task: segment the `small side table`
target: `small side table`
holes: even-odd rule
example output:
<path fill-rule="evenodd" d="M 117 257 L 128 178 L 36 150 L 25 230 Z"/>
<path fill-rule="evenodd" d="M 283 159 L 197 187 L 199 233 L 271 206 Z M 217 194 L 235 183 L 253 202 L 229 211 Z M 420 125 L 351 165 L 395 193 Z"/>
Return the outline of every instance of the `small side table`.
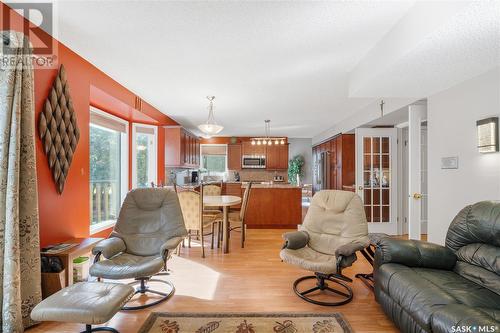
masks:
<path fill-rule="evenodd" d="M 366 248 L 360 251 L 361 253 L 366 259 L 370 264 L 373 268 L 374 264 L 375 252 L 376 247 L 381 239 L 384 238 L 389 237 L 389 235 L 382 233 L 372 233 L 368 235 L 370 241 L 370 245 Z M 374 290 L 374 286 L 373 269 L 371 273 L 359 273 L 354 276 L 360 279 L 365 285 L 373 291 Z"/>
<path fill-rule="evenodd" d="M 41 253 L 42 256 L 53 257 L 59 257 L 61 260 L 65 270 L 66 270 L 65 277 L 65 287 L 69 286 L 73 284 L 73 260 L 78 257 L 86 254 L 90 253 L 95 245 L 105 238 L 73 238 L 62 243 L 71 244 L 80 244 L 58 253 Z"/>

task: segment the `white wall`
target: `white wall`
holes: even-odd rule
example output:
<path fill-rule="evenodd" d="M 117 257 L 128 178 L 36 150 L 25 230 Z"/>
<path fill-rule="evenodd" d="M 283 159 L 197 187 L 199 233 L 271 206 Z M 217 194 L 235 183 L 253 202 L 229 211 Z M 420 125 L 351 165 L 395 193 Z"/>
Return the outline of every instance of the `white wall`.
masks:
<path fill-rule="evenodd" d="M 307 184 L 312 184 L 312 139 L 304 138 L 289 138 L 288 141 L 290 143 L 289 148 L 289 159 L 291 159 L 297 155 L 301 155 L 305 158 L 304 173 L 304 178 L 303 182 Z"/>
<path fill-rule="evenodd" d="M 477 147 L 476 121 L 491 116 L 500 116 L 500 67 L 474 78 L 466 81 L 428 98 L 428 167 L 429 205 L 428 240 L 435 243 L 444 244 L 446 233 L 450 223 L 460 209 L 469 204 L 484 200 L 500 200 L 500 153 L 486 154 L 479 154 Z M 447 170 L 441 169 L 441 157 L 458 156 L 459 160 L 459 168 L 455 170 Z"/>
<path fill-rule="evenodd" d="M 380 118 L 381 113 L 380 108 L 380 101 L 383 99 L 381 98 L 367 104 L 366 106 L 358 110 L 348 117 L 335 123 L 334 126 L 313 137 L 311 142 L 315 145 L 336 135 L 352 131 L 356 128 Z M 383 98 L 385 103 L 384 108 L 384 114 L 388 115 L 393 112 L 398 111 L 402 108 L 417 101 L 420 98 Z"/>

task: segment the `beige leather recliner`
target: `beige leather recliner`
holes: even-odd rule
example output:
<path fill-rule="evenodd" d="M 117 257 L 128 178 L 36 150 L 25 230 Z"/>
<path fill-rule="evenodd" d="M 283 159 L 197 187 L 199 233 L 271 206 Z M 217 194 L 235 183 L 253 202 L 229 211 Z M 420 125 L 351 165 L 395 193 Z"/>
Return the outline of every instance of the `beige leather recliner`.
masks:
<path fill-rule="evenodd" d="M 133 284 L 140 284 L 134 294 L 152 293 L 162 297 L 158 300 L 144 305 L 123 307 L 124 310 L 131 310 L 140 309 L 157 304 L 169 298 L 173 293 L 175 289 L 171 282 L 150 278 L 162 271 L 166 271 L 166 264 L 172 253 L 187 234 L 178 198 L 176 193 L 166 188 L 142 188 L 129 191 L 123 203 L 117 221 L 109 238 L 98 243 L 92 251 L 96 258 L 90 269 L 90 275 L 100 278 L 116 280 L 132 278 L 136 280 Z M 166 290 L 159 291 L 151 289 L 146 285 L 147 281 L 159 282 L 167 285 Z M 100 261 L 101 257 L 108 259 Z"/>
<path fill-rule="evenodd" d="M 365 248 L 369 245 L 367 222 L 362 201 L 358 195 L 352 192 L 332 190 L 326 190 L 315 193 L 303 223 L 299 231 L 284 234 L 285 243 L 280 253 L 280 257 L 284 262 L 295 265 L 315 273 L 315 275 L 302 277 L 295 281 L 293 287 L 296 294 L 303 299 L 314 304 L 331 306 L 345 304 L 352 300 L 352 289 L 340 280 L 352 282 L 350 278 L 342 275 L 342 269 L 351 265 L 356 259 L 356 252 Z M 341 299 L 331 302 L 320 301 L 307 296 L 318 290 L 331 292 Z M 299 291 L 298 286 L 300 282 L 314 278 L 317 285 L 304 291 Z M 331 287 L 325 281 L 329 281 L 341 287 L 345 292 Z"/>

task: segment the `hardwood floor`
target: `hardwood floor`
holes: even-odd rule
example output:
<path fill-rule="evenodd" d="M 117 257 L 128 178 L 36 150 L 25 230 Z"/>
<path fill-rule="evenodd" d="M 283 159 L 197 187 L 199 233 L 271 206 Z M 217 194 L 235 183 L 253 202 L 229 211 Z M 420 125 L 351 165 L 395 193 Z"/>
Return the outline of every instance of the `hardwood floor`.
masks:
<path fill-rule="evenodd" d="M 231 233 L 231 253 L 224 255 L 220 249 L 206 250 L 207 257 L 202 260 L 199 247 L 184 248 L 180 257 L 174 257 L 170 262 L 171 275 L 160 278 L 172 281 L 176 287 L 176 293 L 170 300 L 151 308 L 139 311 L 119 312 L 108 324 L 123 333 L 137 332 L 148 316 L 152 311 L 179 312 L 338 312 L 344 314 L 355 332 L 394 332 L 398 331 L 385 315 L 374 299 L 373 293 L 360 281 L 354 278 L 354 274 L 360 272 L 368 272 L 372 269 L 360 254 L 358 260 L 352 267 L 345 270 L 346 275 L 354 279 L 352 285 L 355 297 L 351 303 L 336 307 L 322 307 L 305 302 L 296 296 L 292 289 L 293 280 L 310 273 L 281 262 L 278 254 L 282 243 L 281 234 L 286 230 L 249 229 L 247 235 L 247 241 L 244 250 L 239 247 L 239 233 Z M 55 332 L 59 333 L 83 331 L 83 325 L 47 322 L 32 328 L 27 332 Z"/>

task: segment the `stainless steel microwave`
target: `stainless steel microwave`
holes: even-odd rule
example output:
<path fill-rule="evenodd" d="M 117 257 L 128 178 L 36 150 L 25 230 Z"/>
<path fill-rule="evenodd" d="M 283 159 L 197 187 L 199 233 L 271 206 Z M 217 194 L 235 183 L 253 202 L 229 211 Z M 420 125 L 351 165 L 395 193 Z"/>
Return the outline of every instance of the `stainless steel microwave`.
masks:
<path fill-rule="evenodd" d="M 266 168 L 266 161 L 265 156 L 255 155 L 243 155 L 242 158 L 242 168 L 249 168 L 261 169 Z"/>

